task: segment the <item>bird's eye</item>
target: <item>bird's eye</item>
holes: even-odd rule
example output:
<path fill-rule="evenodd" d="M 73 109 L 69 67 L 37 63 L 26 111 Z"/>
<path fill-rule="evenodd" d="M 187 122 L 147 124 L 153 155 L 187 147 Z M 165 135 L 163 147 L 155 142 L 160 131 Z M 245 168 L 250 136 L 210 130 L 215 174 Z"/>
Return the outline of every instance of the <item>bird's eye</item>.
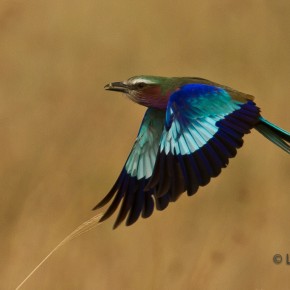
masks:
<path fill-rule="evenodd" d="M 147 86 L 146 85 L 144 82 L 139 82 L 141 83 L 137 83 L 136 86 L 137 89 L 142 89 Z"/>

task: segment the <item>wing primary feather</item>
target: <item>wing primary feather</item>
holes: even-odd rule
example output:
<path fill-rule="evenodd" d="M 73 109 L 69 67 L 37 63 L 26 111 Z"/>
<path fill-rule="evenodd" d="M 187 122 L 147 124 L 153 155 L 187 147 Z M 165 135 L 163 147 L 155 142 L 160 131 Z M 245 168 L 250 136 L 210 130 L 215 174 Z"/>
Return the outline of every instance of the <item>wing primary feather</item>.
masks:
<path fill-rule="evenodd" d="M 194 157 L 195 160 L 199 170 L 200 170 L 201 176 L 201 181 L 200 185 L 203 186 L 207 185 L 208 184 L 210 180 L 210 176 L 208 168 L 209 167 L 201 150 L 199 150 L 195 152 Z"/>
<path fill-rule="evenodd" d="M 237 150 L 236 150 L 234 145 L 232 141 L 227 138 L 228 136 L 220 130 L 215 136 L 224 146 L 226 148 L 228 157 L 231 158 L 236 156 Z"/>
<path fill-rule="evenodd" d="M 190 158 L 193 158 L 189 155 L 184 155 L 186 156 L 182 156 L 183 162 L 186 169 L 186 171 L 188 175 L 188 183 L 187 192 L 188 196 L 190 196 L 194 194 L 198 190 L 199 184 L 198 178 L 195 171 L 192 166 L 191 163 Z"/>
<path fill-rule="evenodd" d="M 235 129 L 233 126 L 228 125 L 228 122 L 225 122 L 225 120 L 219 120 L 221 121 L 217 122 L 217 126 L 221 129 L 227 132 L 230 136 L 232 138 L 235 140 L 239 140 L 243 137 L 244 133 L 240 130 Z"/>
<path fill-rule="evenodd" d="M 227 116 L 227 124 L 232 126 L 232 128 L 241 133 L 245 134 L 250 132 L 250 130 L 249 126 L 245 120 L 240 120 L 236 118 L 234 114 L 230 114 L 232 115 Z"/>
<path fill-rule="evenodd" d="M 153 212 L 154 208 L 154 202 L 153 197 L 154 193 L 154 189 L 149 190 L 151 191 L 145 191 L 145 201 L 144 206 L 142 210 L 142 216 L 143 218 L 147 218 L 151 216 Z"/>
<path fill-rule="evenodd" d="M 197 130 L 197 132 L 195 133 L 199 134 L 201 140 L 202 138 L 205 144 L 196 151 L 197 154 L 199 154 L 206 169 L 207 176 L 213 176 L 213 170 L 212 166 L 207 157 L 206 154 L 204 154 L 205 149 L 204 148 L 208 141 L 206 141 L 201 133 Z"/>
<path fill-rule="evenodd" d="M 249 106 L 251 108 L 253 106 L 250 106 L 242 105 L 244 106 L 240 109 L 236 111 L 235 110 L 235 114 L 240 116 L 244 119 L 246 117 L 253 119 L 251 120 L 255 120 L 257 119 L 257 107 L 255 107 L 256 109 L 254 110 L 249 110 Z"/>
<path fill-rule="evenodd" d="M 168 192 L 167 194 L 163 194 L 165 195 L 159 197 L 155 197 L 156 207 L 157 210 L 161 211 L 165 209 L 168 205 L 170 201 L 170 195 Z"/>
<path fill-rule="evenodd" d="M 242 136 L 238 138 L 238 137 L 235 136 L 236 132 L 237 131 L 235 131 L 229 127 L 228 127 L 223 124 L 223 125 L 220 126 L 220 132 L 219 132 L 221 136 L 222 136 L 230 143 L 232 147 L 239 148 L 241 147 L 243 143 L 242 139 L 243 133 Z"/>
<path fill-rule="evenodd" d="M 243 110 L 237 110 L 239 111 L 235 111 L 235 114 L 231 116 L 236 119 L 240 122 L 248 123 L 246 124 L 251 126 L 252 126 L 253 122 L 256 118 L 252 119 L 254 116 L 249 116 L 247 114 L 243 114 L 241 111 Z M 256 116 L 255 114 L 255 116 L 255 118 Z"/>
<path fill-rule="evenodd" d="M 203 183 L 202 178 L 202 176 L 195 159 L 194 156 L 194 154 L 191 154 L 187 156 L 188 164 L 189 164 L 191 169 L 194 173 L 195 174 L 198 186 L 199 186 Z"/>
<path fill-rule="evenodd" d="M 153 171 L 152 175 L 144 189 L 144 191 L 148 191 L 153 188 L 155 188 L 158 183 L 159 179 L 160 179 L 160 175 L 164 174 L 162 172 L 162 171 L 160 163 L 160 154 L 157 154 L 156 160 Z"/>
<path fill-rule="evenodd" d="M 223 124 L 223 126 L 231 129 L 238 133 L 244 134 L 249 133 L 249 129 L 244 126 L 245 127 L 239 125 L 239 126 L 232 121 L 230 116 L 226 117 L 228 118 L 221 120 L 223 121 L 219 121 Z"/>
<path fill-rule="evenodd" d="M 217 155 L 212 148 L 209 143 L 206 143 L 201 149 L 207 159 L 210 164 L 212 170 L 211 175 L 211 177 L 215 177 L 219 175 L 223 166 L 223 165 L 220 159 Z"/>
<path fill-rule="evenodd" d="M 124 169 L 123 169 L 120 175 L 110 191 L 109 192 L 92 210 L 95 210 L 100 208 L 104 206 L 112 199 L 115 194 L 115 193 L 122 183 L 126 174 Z"/>
<path fill-rule="evenodd" d="M 210 176 L 211 176 L 213 171 L 207 159 L 203 153 L 201 149 L 204 146 L 201 146 L 192 154 L 194 157 L 197 166 L 200 171 L 201 176 L 200 183 L 198 183 L 202 186 L 206 185 L 210 180 Z M 202 140 L 202 143 L 206 142 L 202 135 L 197 131 L 199 130 L 195 130 L 196 135 L 194 136 L 189 129 L 188 127 L 187 130 L 191 136 L 194 141 L 198 134 L 199 135 L 199 139 Z"/>
<path fill-rule="evenodd" d="M 213 149 L 218 155 L 222 161 L 222 162 L 224 165 L 225 168 L 228 163 L 228 159 L 229 159 L 228 155 L 228 151 L 222 142 L 220 142 L 218 138 L 215 137 L 210 140 L 209 139 L 209 143 L 213 148 Z"/>
<path fill-rule="evenodd" d="M 172 200 L 175 198 L 173 197 L 175 190 L 176 192 L 176 179 L 177 177 L 175 171 L 176 162 L 175 161 L 175 156 L 170 153 L 168 156 L 168 157 L 170 160 L 169 165 L 168 163 L 169 171 L 170 171 L 172 175 L 170 177 L 171 186 L 170 187 L 170 191 L 166 194 L 170 196 L 170 200 Z"/>
<path fill-rule="evenodd" d="M 175 191 L 173 195 L 173 199 L 170 201 L 176 201 L 182 193 L 186 190 L 185 179 L 185 178 L 182 171 L 181 166 L 181 165 L 178 159 L 176 157 L 176 162 L 177 164 L 175 169 L 176 175 L 176 179 L 175 177 L 176 183 L 176 187 Z"/>
<path fill-rule="evenodd" d="M 158 188 L 156 194 L 157 197 L 161 197 L 163 195 L 167 193 L 170 187 L 170 180 L 168 172 L 168 167 L 166 163 L 167 163 L 167 157 L 165 153 L 160 153 L 159 158 L 160 156 L 160 164 L 159 168 L 160 172 L 160 178 L 158 184 Z"/>
<path fill-rule="evenodd" d="M 182 155 L 177 155 L 179 166 L 180 164 L 180 168 L 184 179 L 184 190 L 188 190 L 189 186 L 189 175 Z"/>
<path fill-rule="evenodd" d="M 116 220 L 114 224 L 113 229 L 116 229 L 122 222 L 126 217 L 133 203 L 132 203 L 134 196 L 133 196 L 136 192 L 136 187 L 137 181 L 136 183 L 136 178 L 129 178 L 129 182 L 127 182 L 123 189 L 124 195 L 123 201 Z"/>
<path fill-rule="evenodd" d="M 211 169 L 211 173 L 210 171 L 211 176 L 216 176 L 220 173 L 223 163 L 218 155 L 212 148 L 210 144 L 210 142 L 213 138 L 214 139 L 213 135 L 209 133 L 202 123 L 200 123 L 200 134 L 202 138 L 204 134 L 205 135 L 210 139 L 208 141 L 204 140 L 206 142 L 200 149 L 208 162 Z M 207 124 L 209 124 L 208 121 Z"/>
<path fill-rule="evenodd" d="M 173 178 L 175 185 L 174 183 L 175 188 L 172 188 L 171 194 L 171 198 L 173 202 L 174 201 L 177 200 L 181 193 L 188 189 L 189 185 L 188 174 L 187 175 L 185 164 L 184 164 L 182 156 L 187 155 L 189 154 L 178 154 L 175 151 L 175 155 L 174 160 L 175 161 L 174 168 L 174 173 L 175 178 Z M 185 152 L 190 152 L 190 150 L 188 144 L 189 140 L 185 139 L 183 135 L 181 135 L 179 139 L 182 139 L 183 143 L 182 144 L 184 153 Z M 180 142 L 176 142 L 179 147 L 179 152 L 181 153 L 182 151 Z M 184 129 L 184 126 L 180 127 L 180 131 L 184 132 L 186 127 Z"/>
<path fill-rule="evenodd" d="M 126 189 L 130 178 L 128 177 L 126 177 L 120 187 L 113 201 L 102 217 L 99 222 L 101 223 L 102 222 L 107 219 L 115 212 L 121 201 L 125 193 L 125 189 Z"/>
<path fill-rule="evenodd" d="M 129 213 L 126 223 L 127 226 L 131 225 L 136 222 L 139 217 L 143 207 L 145 203 L 145 194 L 144 189 L 145 179 L 141 179 L 143 180 L 139 180 L 139 189 L 134 193 L 133 197 L 132 206 Z"/>

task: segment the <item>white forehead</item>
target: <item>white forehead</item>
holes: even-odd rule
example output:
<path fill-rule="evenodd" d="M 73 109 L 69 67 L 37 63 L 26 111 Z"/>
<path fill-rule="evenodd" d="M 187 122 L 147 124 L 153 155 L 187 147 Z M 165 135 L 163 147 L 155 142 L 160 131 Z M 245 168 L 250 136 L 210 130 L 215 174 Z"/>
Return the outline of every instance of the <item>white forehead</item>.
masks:
<path fill-rule="evenodd" d="M 126 83 L 132 84 L 135 85 L 133 84 L 143 83 L 150 84 L 154 84 L 154 81 L 147 78 L 143 76 L 139 76 L 141 77 L 133 77 L 127 80 Z"/>

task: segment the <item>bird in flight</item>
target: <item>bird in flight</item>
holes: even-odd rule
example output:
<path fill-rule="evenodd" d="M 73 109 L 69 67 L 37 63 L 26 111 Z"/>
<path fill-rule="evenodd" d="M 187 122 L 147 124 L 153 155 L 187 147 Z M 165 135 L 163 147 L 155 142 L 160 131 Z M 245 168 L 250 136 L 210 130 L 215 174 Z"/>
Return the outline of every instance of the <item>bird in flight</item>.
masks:
<path fill-rule="evenodd" d="M 175 202 L 184 191 L 190 196 L 197 192 L 199 187 L 207 185 L 213 177 L 218 176 L 229 163 L 229 159 L 235 156 L 238 150 L 243 144 L 243 136 L 253 128 L 283 150 L 290 154 L 290 133 L 263 118 L 260 114 L 260 109 L 255 104 L 253 96 L 202 78 L 188 77 L 169 77 L 147 76 L 134 76 L 123 82 L 114 82 L 105 86 L 106 90 L 124 93 L 133 101 L 148 108 L 145 114 L 135 142 L 126 162 L 117 180 L 111 190 L 93 209 L 99 209 L 110 203 L 100 221 L 101 222 L 107 219 L 121 206 L 113 228 L 117 227 L 126 219 L 127 227 L 136 222 L 139 217 L 148 218 L 152 213 L 155 206 L 157 210 L 164 210 L 170 202 Z"/>
<path fill-rule="evenodd" d="M 114 82 L 105 86 L 106 90 L 124 93 L 133 101 L 148 108 L 145 114 L 135 142 L 126 162 L 117 180 L 111 190 L 93 209 L 99 209 L 110 203 L 104 214 L 97 215 L 82 224 L 55 247 L 26 277 L 15 289 L 20 289 L 35 272 L 50 256 L 69 241 L 93 228 L 96 224 L 108 219 L 117 209 L 121 205 L 114 227 L 118 227 L 125 219 L 128 226 L 136 222 L 140 215 L 144 218 L 151 216 L 155 206 L 157 210 L 164 210 L 170 202 L 175 202 L 184 191 L 190 196 L 197 192 L 198 188 L 209 183 L 211 178 L 219 175 L 222 169 L 227 166 L 230 158 L 234 157 L 243 143 L 243 135 L 249 133 L 253 127 L 264 136 L 283 150 L 290 154 L 290 133 L 269 122 L 260 115 L 260 110 L 253 101 L 254 97 L 226 86 L 215 83 L 205 79 L 192 77 L 176 77 L 136 76 L 122 82 Z"/>

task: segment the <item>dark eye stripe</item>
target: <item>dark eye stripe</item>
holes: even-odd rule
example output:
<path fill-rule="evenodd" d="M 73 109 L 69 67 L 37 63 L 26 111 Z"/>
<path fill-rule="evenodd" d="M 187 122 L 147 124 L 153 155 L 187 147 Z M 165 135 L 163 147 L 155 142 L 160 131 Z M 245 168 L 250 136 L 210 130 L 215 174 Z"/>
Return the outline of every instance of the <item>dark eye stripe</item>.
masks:
<path fill-rule="evenodd" d="M 138 89 L 141 89 L 147 86 L 147 84 L 143 82 L 139 82 L 141 83 L 138 83 L 134 86 Z"/>

